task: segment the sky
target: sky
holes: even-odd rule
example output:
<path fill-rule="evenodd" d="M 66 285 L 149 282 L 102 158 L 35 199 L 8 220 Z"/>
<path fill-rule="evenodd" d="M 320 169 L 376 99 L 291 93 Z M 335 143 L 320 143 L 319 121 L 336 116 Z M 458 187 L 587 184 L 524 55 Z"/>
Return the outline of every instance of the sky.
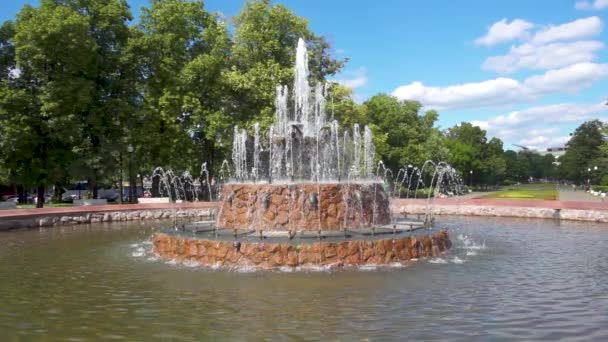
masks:
<path fill-rule="evenodd" d="M 347 66 L 333 79 L 353 88 L 357 101 L 361 102 L 378 93 L 392 94 L 400 99 L 418 100 L 428 109 L 437 109 L 441 115 L 437 126 L 448 128 L 463 121 L 472 122 L 486 130 L 489 136 L 503 139 L 506 149 L 516 149 L 515 144 L 537 149 L 563 145 L 568 141 L 569 135 L 584 121 L 597 118 L 608 122 L 608 53 L 606 49 L 608 13 L 608 0 L 464 0 L 456 1 L 434 0 L 417 1 L 411 0 L 273 0 L 285 5 L 298 15 L 307 18 L 313 32 L 326 37 L 332 44 L 335 58 L 349 58 Z M 242 8 L 244 0 L 207 0 L 204 4 L 209 11 L 221 12 L 228 21 Z M 12 19 L 24 4 L 37 4 L 39 0 L 0 0 L 0 20 Z M 137 18 L 140 6 L 147 6 L 150 0 L 128 0 Z"/>

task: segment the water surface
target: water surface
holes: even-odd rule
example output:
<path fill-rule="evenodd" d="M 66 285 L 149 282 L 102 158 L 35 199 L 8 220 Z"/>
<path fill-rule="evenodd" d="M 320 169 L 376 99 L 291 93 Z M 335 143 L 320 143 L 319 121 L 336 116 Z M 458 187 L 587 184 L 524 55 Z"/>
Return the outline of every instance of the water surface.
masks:
<path fill-rule="evenodd" d="M 448 227 L 454 244 L 452 250 L 440 258 L 416 261 L 404 268 L 353 270 L 324 270 L 301 272 L 249 272 L 245 270 L 226 272 L 157 260 L 149 251 L 151 234 L 168 222 L 119 223 L 0 232 L 0 340 L 97 340 L 101 339 L 152 340 L 258 340 L 262 339 L 329 340 L 366 340 L 376 341 L 414 339 L 487 340 L 557 340 L 608 340 L 608 227 L 590 223 L 557 223 L 551 220 L 448 218 L 438 218 L 438 227 Z"/>

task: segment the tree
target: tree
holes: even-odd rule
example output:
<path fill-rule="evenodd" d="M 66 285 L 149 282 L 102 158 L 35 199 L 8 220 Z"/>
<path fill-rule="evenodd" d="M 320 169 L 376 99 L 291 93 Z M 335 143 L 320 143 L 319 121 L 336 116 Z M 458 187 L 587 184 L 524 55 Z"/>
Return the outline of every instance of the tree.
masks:
<path fill-rule="evenodd" d="M 504 178 L 507 166 L 504 156 L 503 143 L 500 139 L 494 137 L 489 141 L 485 147 L 482 165 L 485 178 L 484 180 L 486 184 L 499 184 Z"/>
<path fill-rule="evenodd" d="M 463 122 L 451 128 L 446 131 L 446 145 L 450 151 L 450 157 L 449 161 L 452 166 L 464 173 L 463 176 L 472 171 L 472 178 L 477 184 L 483 180 L 485 169 L 482 161 L 485 145 L 487 141 L 486 132 L 477 126 L 474 126 L 470 123 Z"/>
<path fill-rule="evenodd" d="M 73 148 L 80 138 L 73 133 L 80 131 L 79 114 L 89 107 L 95 87 L 95 81 L 89 78 L 93 56 L 89 52 L 93 50 L 94 42 L 88 35 L 88 24 L 87 19 L 74 10 L 50 0 L 43 0 L 38 8 L 25 6 L 18 15 L 12 40 L 15 47 L 16 68 L 18 76 L 3 83 L 2 97 L 0 101 L 0 124 L 3 128 L 2 148 L 3 152 L 3 163 L 16 183 L 36 187 L 38 194 L 37 207 L 43 207 L 45 187 L 64 180 L 69 165 L 74 159 Z"/>
<path fill-rule="evenodd" d="M 235 30 L 232 49 L 231 65 L 224 75 L 227 86 L 227 93 L 230 98 L 226 110 L 233 123 L 243 127 L 251 127 L 255 121 L 259 121 L 264 130 L 272 123 L 274 112 L 274 103 L 277 85 L 293 85 L 295 55 L 295 51 L 299 37 L 305 39 L 308 50 L 312 82 L 323 82 L 326 76 L 335 74 L 345 63 L 331 57 L 329 43 L 322 37 L 316 35 L 309 29 L 307 20 L 298 16 L 281 4 L 271 4 L 269 0 L 256 0 L 246 3 L 242 10 L 234 19 Z"/>
<path fill-rule="evenodd" d="M 138 147 L 143 151 L 141 164 L 149 167 L 158 166 L 170 166 L 178 169 L 191 171 L 204 160 L 220 158 L 219 154 L 215 155 L 215 141 L 220 139 L 220 146 L 229 146 L 221 143 L 231 132 L 228 127 L 232 121 L 223 108 L 227 108 L 223 72 L 227 67 L 230 51 L 230 42 L 227 29 L 217 16 L 211 14 L 204 10 L 202 1 L 167 0 L 153 2 L 151 8 L 142 10 L 141 21 L 137 27 L 142 33 L 132 41 L 133 48 L 142 52 L 142 81 L 141 90 L 143 94 L 142 112 L 145 129 L 139 136 Z"/>
<path fill-rule="evenodd" d="M 395 97 L 383 94 L 374 96 L 364 103 L 367 119 L 367 123 L 378 138 L 374 141 L 376 145 L 376 151 L 387 167 L 396 170 L 408 164 L 421 165 L 428 159 L 432 159 L 438 161 L 447 154 L 443 146 L 439 131 L 433 126 L 439 115 L 433 110 L 420 114 L 421 104 L 415 101 L 399 101 Z"/>
<path fill-rule="evenodd" d="M 454 167 L 462 172 L 464 177 L 468 174 L 476 184 L 497 184 L 502 182 L 509 168 L 513 168 L 517 158 L 510 152 L 506 157 L 503 148 L 503 142 L 497 138 L 493 138 L 488 141 L 486 136 L 486 132 L 479 127 L 468 123 L 464 122 L 459 125 L 454 126 L 446 131 L 446 144 L 450 152 L 450 162 Z"/>
<path fill-rule="evenodd" d="M 341 127 L 351 127 L 355 124 L 364 125 L 368 123 L 367 113 L 367 109 L 365 105 L 360 105 L 353 100 L 353 90 L 337 83 L 332 83 L 329 89 L 329 99 L 326 108 L 329 118 L 337 120 L 341 125 Z"/>
<path fill-rule="evenodd" d="M 80 52 L 86 54 L 89 63 L 82 66 L 81 73 L 94 84 L 88 103 L 77 115 L 80 121 L 80 138 L 74 149 L 76 156 L 70 168 L 70 175 L 78 180 L 86 179 L 95 198 L 98 183 L 107 183 L 113 179 L 121 158 L 130 143 L 128 136 L 133 126 L 128 124 L 135 111 L 136 94 L 134 69 L 137 65 L 137 61 L 127 57 L 128 42 L 131 36 L 131 31 L 128 25 L 132 18 L 129 7 L 125 0 L 62 0 L 62 5 L 82 15 L 87 24 L 87 35 L 91 42 L 90 50 Z"/>
<path fill-rule="evenodd" d="M 13 21 L 5 21 L 0 27 L 0 81 L 8 80 L 15 67 L 15 50 L 14 45 L 12 41 L 15 33 L 15 29 Z"/>
<path fill-rule="evenodd" d="M 577 182 L 585 182 L 594 176 L 588 169 L 593 169 L 596 163 L 601 161 L 602 153 L 601 148 L 605 142 L 602 133 L 604 125 L 601 121 L 597 120 L 589 121 L 582 124 L 576 129 L 567 145 L 568 149 L 564 155 L 560 159 L 559 173 L 562 178 Z"/>

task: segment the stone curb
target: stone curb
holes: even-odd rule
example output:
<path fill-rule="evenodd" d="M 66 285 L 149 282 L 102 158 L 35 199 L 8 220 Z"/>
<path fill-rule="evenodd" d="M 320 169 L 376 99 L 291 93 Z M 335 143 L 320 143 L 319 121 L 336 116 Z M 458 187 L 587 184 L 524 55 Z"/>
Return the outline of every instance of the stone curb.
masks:
<path fill-rule="evenodd" d="M 455 205 L 435 204 L 433 208 L 434 215 L 474 216 L 504 217 L 554 219 L 608 223 L 608 211 L 604 210 L 576 209 L 567 209 L 535 207 L 495 206 L 467 205 Z M 417 204 L 393 204 L 392 209 L 394 213 L 419 214 L 424 214 L 427 209 L 427 205 Z"/>

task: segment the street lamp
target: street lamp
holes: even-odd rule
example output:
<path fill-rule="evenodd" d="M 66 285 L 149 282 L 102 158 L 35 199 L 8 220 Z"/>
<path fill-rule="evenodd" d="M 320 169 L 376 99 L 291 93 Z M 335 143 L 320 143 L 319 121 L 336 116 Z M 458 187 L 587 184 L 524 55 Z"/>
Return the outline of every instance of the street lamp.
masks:
<path fill-rule="evenodd" d="M 472 180 L 473 170 L 470 170 L 469 174 L 470 172 L 470 186 L 472 189 Z"/>
<path fill-rule="evenodd" d="M 132 203 L 136 203 L 136 180 L 135 175 L 133 171 L 133 156 L 134 148 L 132 144 L 128 144 L 127 147 L 127 151 L 129 155 L 128 159 L 129 189 L 129 202 Z"/>

